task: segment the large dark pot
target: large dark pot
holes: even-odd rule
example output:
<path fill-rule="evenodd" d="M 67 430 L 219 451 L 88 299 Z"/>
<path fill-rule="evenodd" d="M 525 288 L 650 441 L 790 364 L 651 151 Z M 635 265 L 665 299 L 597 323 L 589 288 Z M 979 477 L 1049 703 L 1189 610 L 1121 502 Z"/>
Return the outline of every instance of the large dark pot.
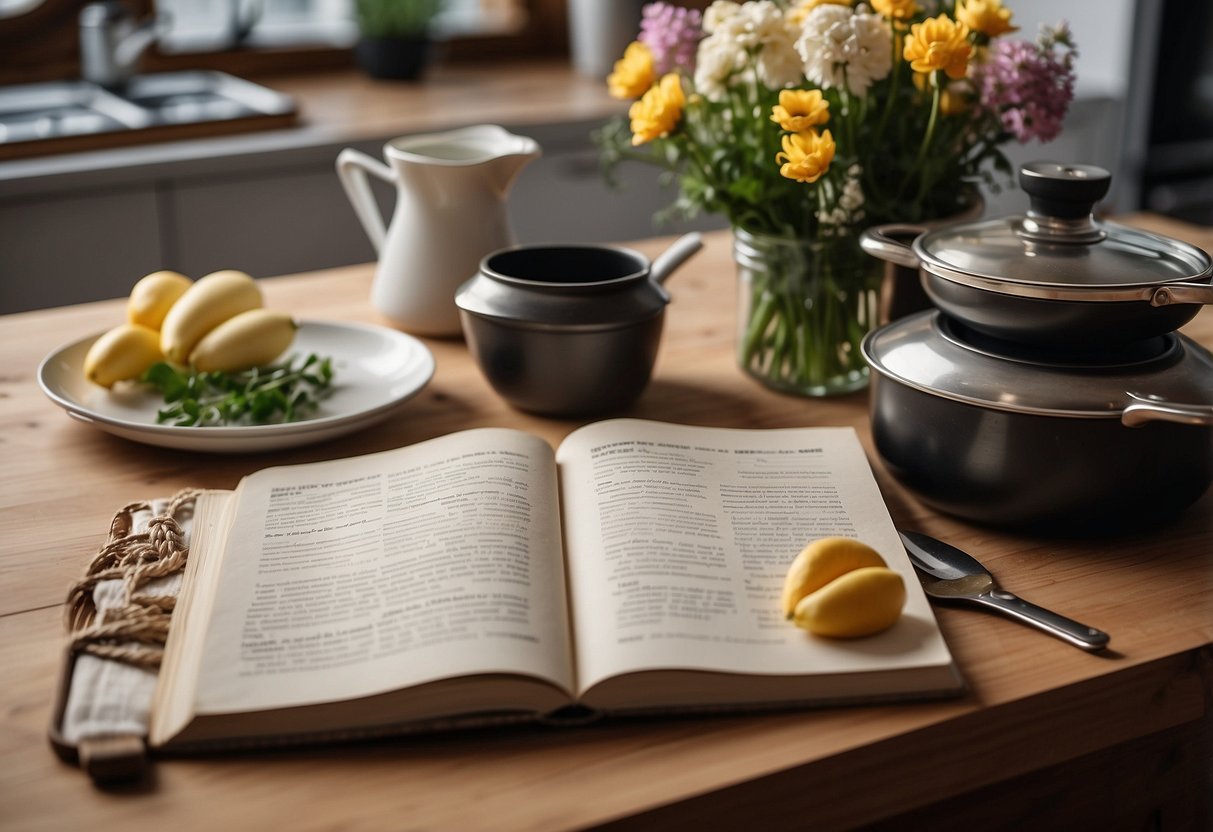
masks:
<path fill-rule="evenodd" d="M 863 352 L 872 367 L 871 418 L 875 447 L 891 473 L 922 501 L 942 511 L 985 524 L 1062 533 L 1112 533 L 1170 520 L 1202 495 L 1213 480 L 1213 355 L 1182 335 L 1166 335 L 1100 355 L 1101 367 L 1091 353 L 1050 360 L 1030 351 L 1010 359 L 979 337 L 935 312 L 925 312 L 875 331 L 864 341 Z"/>
<path fill-rule="evenodd" d="M 895 224 L 874 227 L 861 234 L 861 247 L 878 258 L 919 270 L 922 287 L 935 306 L 989 336 L 1025 343 L 1064 347 L 1125 343 L 1170 332 L 1192 319 L 1204 304 L 1213 303 L 1213 263 L 1207 253 L 1186 243 L 1143 231 L 1095 221 L 1090 212 L 1109 187 L 1110 175 L 1100 168 L 1039 162 L 1023 166 L 1019 180 L 1032 201 L 1027 215 L 956 224 L 932 230 L 919 225 Z"/>
<path fill-rule="evenodd" d="M 616 247 L 583 245 L 519 246 L 494 252 L 483 259 L 479 273 L 460 287 L 455 298 L 468 347 L 493 389 L 511 404 L 522 410 L 552 416 L 586 416 L 620 409 L 632 403 L 648 385 L 663 329 L 665 307 L 671 299 L 661 284 L 676 268 L 702 246 L 700 235 L 693 233 L 683 237 L 652 263 L 638 252 Z"/>

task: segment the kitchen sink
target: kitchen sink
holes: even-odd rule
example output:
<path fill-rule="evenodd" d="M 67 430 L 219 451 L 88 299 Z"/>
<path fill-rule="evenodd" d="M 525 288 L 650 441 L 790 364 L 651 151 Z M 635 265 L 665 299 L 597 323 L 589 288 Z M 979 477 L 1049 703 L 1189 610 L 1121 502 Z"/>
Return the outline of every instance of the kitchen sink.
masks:
<path fill-rule="evenodd" d="M 0 87 L 0 158 L 33 153 L 60 151 L 224 133 L 286 125 L 293 122 L 297 108 L 290 97 L 245 80 L 218 71 L 186 71 L 138 75 L 120 89 L 110 90 L 86 81 L 61 81 Z"/>
<path fill-rule="evenodd" d="M 138 76 L 131 81 L 122 92 L 123 99 L 148 112 L 158 124 L 184 124 L 293 113 L 295 105 L 289 97 L 253 83 L 219 72 L 196 71 Z"/>
<path fill-rule="evenodd" d="M 93 84 L 80 81 L 42 83 L 0 88 L 0 141 L 8 143 L 75 135 L 87 135 L 118 130 L 140 129 L 151 124 L 151 115 L 147 110 L 110 93 Z"/>

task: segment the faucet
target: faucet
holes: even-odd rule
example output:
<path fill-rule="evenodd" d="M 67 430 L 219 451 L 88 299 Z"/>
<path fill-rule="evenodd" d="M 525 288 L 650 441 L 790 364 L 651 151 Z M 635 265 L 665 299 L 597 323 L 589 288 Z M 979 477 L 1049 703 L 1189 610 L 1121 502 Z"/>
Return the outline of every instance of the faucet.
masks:
<path fill-rule="evenodd" d="M 163 32 L 154 16 L 137 25 L 129 10 L 119 0 L 103 0 L 85 5 L 79 16 L 81 68 L 83 78 L 106 88 L 120 88 L 134 75 L 140 56 Z"/>

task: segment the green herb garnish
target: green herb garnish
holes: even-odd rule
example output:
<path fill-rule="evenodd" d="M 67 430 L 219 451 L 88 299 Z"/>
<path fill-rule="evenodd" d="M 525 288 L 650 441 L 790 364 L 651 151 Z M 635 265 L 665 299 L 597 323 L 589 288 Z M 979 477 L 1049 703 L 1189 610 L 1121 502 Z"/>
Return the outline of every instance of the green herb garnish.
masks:
<path fill-rule="evenodd" d="M 157 423 L 201 427 L 294 422 L 306 418 L 315 411 L 320 401 L 331 393 L 333 374 L 331 359 L 309 354 L 297 368 L 294 356 L 283 363 L 236 373 L 202 372 L 177 368 L 165 362 L 156 363 L 143 374 L 142 379 L 160 392 L 169 406 L 157 411 Z"/>

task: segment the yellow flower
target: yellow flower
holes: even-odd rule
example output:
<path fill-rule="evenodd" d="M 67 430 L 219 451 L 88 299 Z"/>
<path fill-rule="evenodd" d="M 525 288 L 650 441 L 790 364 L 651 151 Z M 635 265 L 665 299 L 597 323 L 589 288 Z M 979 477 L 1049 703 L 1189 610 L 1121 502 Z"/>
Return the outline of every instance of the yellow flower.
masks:
<path fill-rule="evenodd" d="M 913 24 L 905 43 L 903 55 L 905 60 L 910 61 L 913 71 L 927 73 L 942 69 L 952 80 L 965 77 L 969 60 L 973 50 L 968 38 L 970 33 L 969 27 L 962 22 L 957 23 L 942 14 L 935 18 L 929 18 L 921 23 Z"/>
<path fill-rule="evenodd" d="M 915 0 L 871 0 L 871 6 L 877 12 L 887 18 L 897 20 L 907 20 L 915 16 L 920 10 Z"/>
<path fill-rule="evenodd" d="M 779 103 L 772 108 L 771 121 L 778 123 L 782 130 L 792 132 L 803 132 L 826 123 L 829 118 L 829 103 L 824 99 L 820 90 L 794 90 L 784 89 L 779 92 Z"/>
<path fill-rule="evenodd" d="M 990 37 L 996 37 L 1009 32 L 1018 31 L 1018 27 L 1011 25 L 1011 11 L 1002 6 L 1001 0 L 961 0 L 957 3 L 955 14 L 958 21 L 962 22 L 972 30 Z"/>
<path fill-rule="evenodd" d="M 802 24 L 813 9 L 823 5 L 831 5 L 852 6 L 855 0 L 801 0 L 801 2 L 788 10 L 786 19 L 790 23 L 797 26 Z"/>
<path fill-rule="evenodd" d="M 681 117 L 686 100 L 677 73 L 669 73 L 662 78 L 658 84 L 650 88 L 641 99 L 633 104 L 629 110 L 633 145 L 641 145 L 654 139 L 666 136 L 676 127 Z"/>
<path fill-rule="evenodd" d="M 814 131 L 784 135 L 782 139 L 783 152 L 776 154 L 776 162 L 781 164 L 780 172 L 783 177 L 806 183 L 815 182 L 826 173 L 835 155 L 835 143 L 829 130 L 825 130 L 819 135 Z"/>
<path fill-rule="evenodd" d="M 652 86 L 656 78 L 652 53 L 645 45 L 637 41 L 630 44 L 626 49 L 623 57 L 615 63 L 614 70 L 607 78 L 609 92 L 612 97 L 625 100 L 639 98 Z"/>

